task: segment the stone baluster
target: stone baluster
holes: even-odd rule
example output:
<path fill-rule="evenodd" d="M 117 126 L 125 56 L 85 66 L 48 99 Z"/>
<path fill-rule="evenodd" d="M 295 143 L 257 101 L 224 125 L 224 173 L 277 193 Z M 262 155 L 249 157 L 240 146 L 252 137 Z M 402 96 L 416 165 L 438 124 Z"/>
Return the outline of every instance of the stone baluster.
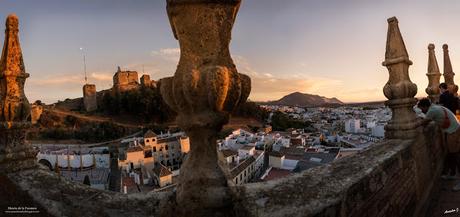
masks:
<path fill-rule="evenodd" d="M 455 74 L 453 71 L 453 70 L 449 54 L 448 45 L 446 44 L 443 45 L 444 61 L 444 71 L 443 75 L 445 82 L 448 86 L 449 91 L 455 95 L 457 96 L 458 87 L 459 86 L 455 85 L 454 78 Z"/>
<path fill-rule="evenodd" d="M 229 51 L 229 45 L 231 38 L 231 32 L 240 4 L 242 0 L 167 0 L 167 11 L 174 36 L 179 42 L 181 52 L 179 62 L 174 77 L 161 79 L 159 83 L 162 97 L 169 106 L 178 113 L 177 122 L 190 138 L 191 149 L 182 166 L 176 196 L 176 201 L 184 213 L 192 213 L 196 216 L 203 216 L 217 211 L 221 212 L 231 205 L 231 198 L 226 178 L 218 165 L 216 142 L 217 134 L 228 121 L 230 112 L 239 104 L 245 102 L 250 92 L 251 86 L 249 76 L 238 73 Z"/>
<path fill-rule="evenodd" d="M 428 73 L 426 74 L 428 78 L 429 83 L 427 88 L 425 90 L 429 97 L 432 102 L 437 103 L 439 102 L 440 89 L 439 88 L 441 74 L 439 68 L 435 54 L 434 48 L 435 50 L 435 48 L 434 44 L 429 44 L 428 47 Z"/>
<path fill-rule="evenodd" d="M 24 88 L 25 80 L 30 76 L 25 71 L 23 59 L 19 41 L 19 21 L 16 15 L 12 14 L 7 17 L 5 35 L 4 45 L 0 62 L 0 171 L 5 172 L 11 172 L 35 166 L 35 156 L 32 149 L 25 141 L 26 130 L 30 127 L 31 123 L 28 119 L 30 115 L 30 105 L 24 93 Z"/>
<path fill-rule="evenodd" d="M 412 83 L 409 76 L 408 69 L 412 62 L 409 58 L 405 45 L 398 26 L 398 21 L 396 17 L 388 18 L 388 28 L 385 57 L 385 61 L 381 64 L 388 68 L 389 74 L 389 79 L 383 89 L 384 95 L 389 99 L 385 103 L 392 111 L 392 117 L 388 124 L 385 127 L 385 137 L 388 139 L 407 139 L 414 138 L 417 134 L 417 129 L 421 123 L 416 117 L 413 107 L 417 101 L 414 97 L 417 92 L 417 88 L 416 84 Z"/>

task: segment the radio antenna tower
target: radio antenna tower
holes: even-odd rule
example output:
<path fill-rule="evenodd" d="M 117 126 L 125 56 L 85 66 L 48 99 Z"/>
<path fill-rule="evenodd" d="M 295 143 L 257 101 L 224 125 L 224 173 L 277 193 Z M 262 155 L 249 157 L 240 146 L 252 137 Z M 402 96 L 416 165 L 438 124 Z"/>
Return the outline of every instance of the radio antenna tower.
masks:
<path fill-rule="evenodd" d="M 86 58 L 85 53 L 82 47 L 80 47 L 81 52 L 82 50 L 83 60 L 84 68 L 85 80 L 85 84 L 88 84 L 87 79 L 86 64 Z"/>

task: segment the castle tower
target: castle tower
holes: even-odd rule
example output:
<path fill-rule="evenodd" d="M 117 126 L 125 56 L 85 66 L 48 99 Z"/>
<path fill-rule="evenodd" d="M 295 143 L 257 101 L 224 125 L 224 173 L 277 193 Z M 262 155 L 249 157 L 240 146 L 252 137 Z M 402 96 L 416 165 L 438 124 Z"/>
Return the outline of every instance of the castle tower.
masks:
<path fill-rule="evenodd" d="M 151 82 L 150 81 L 150 75 L 146 74 L 145 74 L 141 76 L 140 81 L 141 85 L 145 87 L 149 87 Z"/>
<path fill-rule="evenodd" d="M 43 105 L 35 103 L 31 105 L 31 122 L 32 124 L 36 124 L 40 118 L 43 112 Z"/>
<path fill-rule="evenodd" d="M 97 96 L 96 85 L 94 84 L 85 84 L 83 87 L 83 99 L 84 107 L 86 112 L 91 112 L 97 110 Z"/>
<path fill-rule="evenodd" d="M 118 67 L 117 72 L 114 74 L 113 79 L 113 90 L 120 92 L 122 92 L 138 88 L 139 87 L 139 83 L 138 74 L 136 71 L 122 71 L 120 67 Z"/>
<path fill-rule="evenodd" d="M 35 166 L 35 156 L 31 147 L 25 143 L 26 130 L 30 127 L 31 123 L 27 121 L 30 115 L 30 105 L 24 93 L 24 88 L 25 80 L 30 76 L 25 70 L 22 53 L 19 41 L 19 22 L 18 17 L 14 14 L 7 16 L 4 45 L 0 61 L 0 171 L 10 172 Z"/>

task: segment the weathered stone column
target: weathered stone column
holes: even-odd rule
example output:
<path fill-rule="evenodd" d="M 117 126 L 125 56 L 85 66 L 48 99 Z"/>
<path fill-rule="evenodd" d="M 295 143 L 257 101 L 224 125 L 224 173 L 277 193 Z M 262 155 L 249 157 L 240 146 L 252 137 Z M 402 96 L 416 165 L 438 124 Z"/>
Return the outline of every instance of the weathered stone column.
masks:
<path fill-rule="evenodd" d="M 176 199 L 181 209 L 191 212 L 198 216 L 211 210 L 221 210 L 231 204 L 231 199 L 227 185 L 227 181 L 217 162 L 216 138 L 223 125 L 228 122 L 230 112 L 240 103 L 245 102 L 250 92 L 250 78 L 245 75 L 238 73 L 229 52 L 229 45 L 231 38 L 231 32 L 240 4 L 241 0 L 167 0 L 167 11 L 175 38 L 179 40 L 181 53 L 179 63 L 174 77 L 165 78 L 160 80 L 160 87 L 163 98 L 170 107 L 178 113 L 177 121 L 179 125 L 189 135 L 191 149 L 181 169 L 180 178 Z"/>
<path fill-rule="evenodd" d="M 10 172 L 35 166 L 35 157 L 32 148 L 25 143 L 25 138 L 26 130 L 30 127 L 31 123 L 27 121 L 30 114 L 30 105 L 24 93 L 24 86 L 26 78 L 30 76 L 25 71 L 22 54 L 20 46 L 18 34 L 19 30 L 18 23 L 19 25 L 18 17 L 12 13 L 6 20 L 6 25 L 4 45 L 0 62 L 0 172 Z"/>
<path fill-rule="evenodd" d="M 452 65 L 450 59 L 448 47 L 447 43 L 443 45 L 444 61 L 444 70 L 443 68 L 444 73 L 443 74 L 445 82 L 448 86 L 449 91 L 455 95 L 457 95 L 458 87 L 459 86 L 455 85 L 454 78 L 455 74 L 453 71 Z"/>
<path fill-rule="evenodd" d="M 417 129 L 420 125 L 420 121 L 416 117 L 413 107 L 417 101 L 414 97 L 417 92 L 417 88 L 416 84 L 412 83 L 409 76 L 408 69 L 412 62 L 409 58 L 405 45 L 398 26 L 398 21 L 396 17 L 388 18 L 388 28 L 385 57 L 385 61 L 381 64 L 388 68 L 389 74 L 389 79 L 383 89 L 384 94 L 389 100 L 384 103 L 392 109 L 392 118 L 385 127 L 385 137 L 388 139 L 407 139 L 414 138 L 417 133 Z"/>
<path fill-rule="evenodd" d="M 440 91 L 439 87 L 441 74 L 439 68 L 435 54 L 434 48 L 435 50 L 435 48 L 434 44 L 429 44 L 428 47 L 428 73 L 426 74 L 428 78 L 429 83 L 427 88 L 425 90 L 427 94 L 428 94 L 431 101 L 435 103 L 438 103 L 439 99 Z"/>

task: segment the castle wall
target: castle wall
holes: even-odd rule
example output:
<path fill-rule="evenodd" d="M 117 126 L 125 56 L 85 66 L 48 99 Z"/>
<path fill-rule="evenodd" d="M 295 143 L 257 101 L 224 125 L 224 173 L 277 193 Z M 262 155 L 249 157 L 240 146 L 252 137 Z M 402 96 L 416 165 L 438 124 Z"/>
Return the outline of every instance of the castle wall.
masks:
<path fill-rule="evenodd" d="M 85 84 L 83 87 L 83 100 L 85 111 L 90 112 L 97 110 L 97 99 L 96 86 L 93 84 Z"/>
<path fill-rule="evenodd" d="M 113 88 L 117 91 L 121 91 L 121 92 L 137 88 L 139 87 L 139 83 L 138 74 L 136 71 L 120 71 L 116 72 L 113 78 Z"/>
<path fill-rule="evenodd" d="M 43 106 L 39 105 L 37 105 L 33 104 L 31 107 L 31 122 L 32 124 L 36 124 L 40 118 L 42 113 L 43 113 Z"/>

